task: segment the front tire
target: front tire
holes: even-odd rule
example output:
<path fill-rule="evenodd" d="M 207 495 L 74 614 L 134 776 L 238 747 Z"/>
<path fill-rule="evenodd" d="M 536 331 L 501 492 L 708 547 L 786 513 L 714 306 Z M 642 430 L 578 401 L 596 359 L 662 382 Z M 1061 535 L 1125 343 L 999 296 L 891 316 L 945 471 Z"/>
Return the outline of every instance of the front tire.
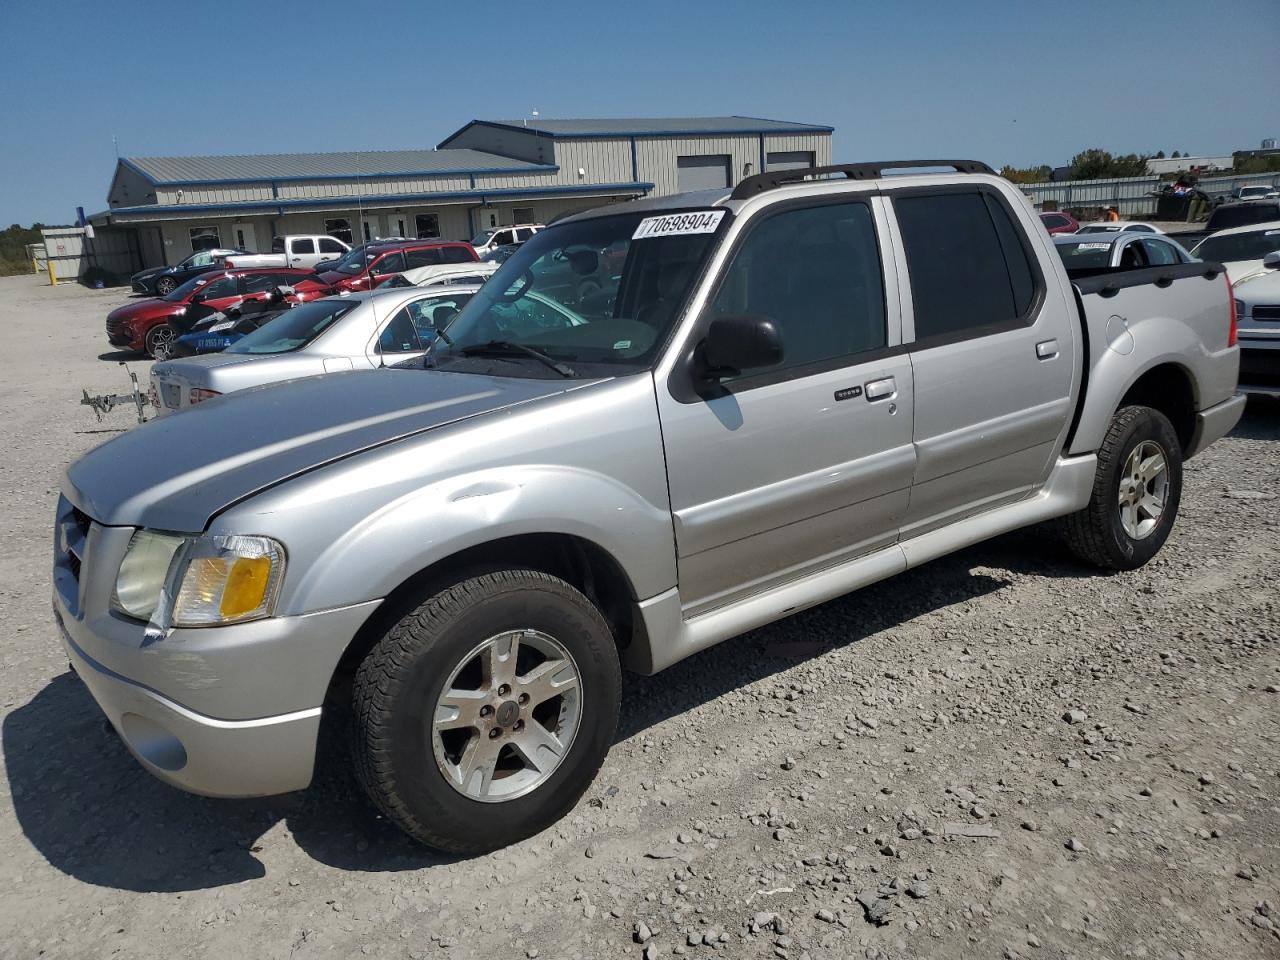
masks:
<path fill-rule="evenodd" d="M 149 330 L 145 339 L 145 348 L 147 353 L 157 361 L 164 361 L 170 358 L 173 344 L 176 339 L 176 332 L 166 323 L 162 323 Z"/>
<path fill-rule="evenodd" d="M 1130 570 L 1143 566 L 1161 549 L 1173 527 L 1179 508 L 1182 485 L 1182 449 L 1171 422 L 1161 412 L 1145 406 L 1125 406 L 1116 413 L 1098 452 L 1098 466 L 1090 501 L 1087 507 L 1065 518 L 1064 525 L 1067 544 L 1078 557 L 1105 569 Z"/>
<path fill-rule="evenodd" d="M 617 650 L 607 623 L 588 599 L 561 579 L 533 570 L 505 570 L 469 577 L 435 593 L 391 627 L 358 667 L 353 690 L 356 776 L 379 809 L 409 835 L 430 846 L 460 854 L 476 854 L 509 845 L 545 829 L 569 811 L 592 782 L 612 743 L 617 721 L 621 682 Z"/>

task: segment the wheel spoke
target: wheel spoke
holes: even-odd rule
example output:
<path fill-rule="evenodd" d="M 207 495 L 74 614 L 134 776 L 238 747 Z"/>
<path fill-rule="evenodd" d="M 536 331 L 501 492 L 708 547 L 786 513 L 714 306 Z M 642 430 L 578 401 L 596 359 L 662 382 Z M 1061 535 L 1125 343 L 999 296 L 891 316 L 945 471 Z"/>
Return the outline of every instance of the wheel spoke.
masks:
<path fill-rule="evenodd" d="M 1137 537 L 1139 517 L 1136 503 L 1128 503 L 1122 509 L 1122 522 L 1125 527 L 1127 533 L 1131 536 Z"/>
<path fill-rule="evenodd" d="M 1157 452 L 1142 462 L 1138 471 L 1138 475 L 1141 481 L 1148 483 L 1165 470 L 1166 465 L 1164 457 Z"/>
<path fill-rule="evenodd" d="M 519 651 L 519 633 L 512 632 L 493 639 L 482 655 L 482 660 L 486 684 L 492 688 L 505 684 L 510 685 L 515 678 L 516 663 Z"/>
<path fill-rule="evenodd" d="M 448 689 L 441 697 L 438 703 L 433 723 L 437 730 L 447 730 L 471 727 L 478 729 L 481 725 L 480 710 L 487 698 L 486 692 L 481 690 L 468 690 Z"/>
<path fill-rule="evenodd" d="M 487 795 L 501 747 L 499 743 L 484 735 L 478 734 L 471 738 L 464 750 L 456 767 L 456 779 L 464 793 L 473 796 L 482 796 Z"/>
<path fill-rule="evenodd" d="M 515 680 L 521 691 L 529 696 L 529 705 L 534 706 L 578 688 L 578 679 L 571 663 L 564 659 L 548 660 L 537 666 L 527 674 Z"/>
<path fill-rule="evenodd" d="M 1152 520 L 1158 520 L 1163 510 L 1163 502 L 1152 494 L 1147 494 L 1142 497 L 1137 506 L 1139 510 Z"/>
<path fill-rule="evenodd" d="M 535 720 L 530 719 L 523 730 L 511 736 L 509 743 L 529 766 L 540 773 L 555 766 L 564 750 L 564 745 L 560 739 Z"/>

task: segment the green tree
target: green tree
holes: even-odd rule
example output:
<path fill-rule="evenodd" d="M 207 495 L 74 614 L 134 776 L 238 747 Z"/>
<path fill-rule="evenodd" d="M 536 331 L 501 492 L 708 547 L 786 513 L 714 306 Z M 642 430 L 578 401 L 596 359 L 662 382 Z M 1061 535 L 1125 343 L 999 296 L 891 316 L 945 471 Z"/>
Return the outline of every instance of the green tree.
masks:
<path fill-rule="evenodd" d="M 1024 168 L 1017 168 L 1007 164 L 1000 171 L 1001 176 L 1014 183 L 1033 183 L 1049 181 L 1053 170 L 1047 165 L 1042 165 Z"/>
<path fill-rule="evenodd" d="M 1098 148 L 1091 148 L 1076 155 L 1072 160 L 1070 178 L 1076 180 L 1106 179 L 1128 177 L 1139 177 L 1147 174 L 1147 161 L 1149 157 L 1145 155 L 1130 154 L 1115 156 L 1108 152 Z"/>

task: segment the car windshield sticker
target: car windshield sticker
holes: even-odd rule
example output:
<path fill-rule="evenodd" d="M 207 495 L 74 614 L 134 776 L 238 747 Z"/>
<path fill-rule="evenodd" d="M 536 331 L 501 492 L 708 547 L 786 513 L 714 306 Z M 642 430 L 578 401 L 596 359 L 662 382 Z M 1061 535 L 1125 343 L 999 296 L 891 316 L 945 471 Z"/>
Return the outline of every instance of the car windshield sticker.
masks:
<path fill-rule="evenodd" d="M 632 235 L 632 240 L 675 235 L 705 234 L 714 232 L 723 218 L 725 211 L 707 211 L 651 217 L 642 220 Z"/>
<path fill-rule="evenodd" d="M 1102 242 L 1090 242 L 1088 243 L 1081 243 L 1078 247 L 1079 250 L 1088 250 L 1109 249 L 1111 245 L 1110 243 Z"/>

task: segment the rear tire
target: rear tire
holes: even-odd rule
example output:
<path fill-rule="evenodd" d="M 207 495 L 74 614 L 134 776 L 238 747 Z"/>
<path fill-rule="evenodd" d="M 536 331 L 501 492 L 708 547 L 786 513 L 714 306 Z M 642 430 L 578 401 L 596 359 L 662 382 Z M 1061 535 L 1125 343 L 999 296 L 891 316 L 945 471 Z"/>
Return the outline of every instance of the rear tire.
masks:
<path fill-rule="evenodd" d="M 377 807 L 411 837 L 431 846 L 459 854 L 475 854 L 506 846 L 543 830 L 569 811 L 589 786 L 609 750 L 616 729 L 621 683 L 617 651 L 609 626 L 588 599 L 564 581 L 536 570 L 503 570 L 469 577 L 437 591 L 391 627 L 360 664 L 354 680 L 353 755 L 358 779 Z"/>
<path fill-rule="evenodd" d="M 156 291 L 160 296 L 164 296 L 172 292 L 178 285 L 177 281 L 173 277 L 165 276 L 157 280 L 155 286 Z"/>
<path fill-rule="evenodd" d="M 1145 406 L 1125 406 L 1116 413 L 1097 454 L 1098 465 L 1090 501 L 1085 508 L 1064 518 L 1063 525 L 1067 545 L 1078 557 L 1105 569 L 1130 570 L 1143 566 L 1160 550 L 1172 530 L 1179 508 L 1182 485 L 1182 450 L 1172 424 L 1161 412 Z"/>

